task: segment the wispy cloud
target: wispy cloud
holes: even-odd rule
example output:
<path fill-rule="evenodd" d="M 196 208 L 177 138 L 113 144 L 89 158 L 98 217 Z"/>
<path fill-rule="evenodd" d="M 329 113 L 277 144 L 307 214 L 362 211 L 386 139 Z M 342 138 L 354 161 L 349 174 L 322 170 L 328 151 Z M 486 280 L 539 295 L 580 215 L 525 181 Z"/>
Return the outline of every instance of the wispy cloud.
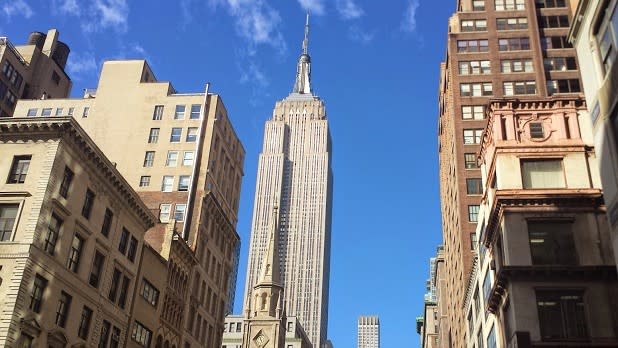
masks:
<path fill-rule="evenodd" d="M 352 25 L 349 29 L 349 37 L 354 41 L 355 41 L 359 42 L 363 44 L 367 44 L 371 42 L 375 37 L 375 32 L 367 32 L 357 25 Z"/>
<path fill-rule="evenodd" d="M 78 80 L 86 75 L 91 74 L 96 72 L 98 68 L 95 58 L 92 52 L 78 53 L 80 52 L 72 52 L 69 58 L 67 65 L 67 69 L 70 74 L 74 78 Z"/>
<path fill-rule="evenodd" d="M 15 15 L 20 15 L 26 18 L 29 18 L 33 16 L 34 12 L 28 3 L 23 0 L 7 0 L 2 6 L 2 10 L 8 19 Z"/>
<path fill-rule="evenodd" d="M 416 29 L 416 13 L 419 6 L 419 0 L 408 0 L 407 7 L 405 11 L 403 20 L 401 24 L 401 29 L 406 32 L 413 33 Z"/>
<path fill-rule="evenodd" d="M 316 15 L 322 15 L 325 13 L 324 4 L 324 0 L 298 0 L 298 1 L 300 5 L 304 10 Z"/>
<path fill-rule="evenodd" d="M 82 29 L 87 32 L 97 32 L 106 29 L 112 29 L 118 32 L 123 33 L 128 30 L 128 26 L 129 6 L 127 0 L 96 0 L 82 4 L 78 3 L 79 0 L 52 0 L 53 10 L 61 14 L 74 16 L 79 19 Z"/>
<path fill-rule="evenodd" d="M 359 18 L 364 15 L 364 10 L 353 0 L 336 0 L 336 6 L 337 10 L 341 17 L 345 20 L 350 20 Z"/>

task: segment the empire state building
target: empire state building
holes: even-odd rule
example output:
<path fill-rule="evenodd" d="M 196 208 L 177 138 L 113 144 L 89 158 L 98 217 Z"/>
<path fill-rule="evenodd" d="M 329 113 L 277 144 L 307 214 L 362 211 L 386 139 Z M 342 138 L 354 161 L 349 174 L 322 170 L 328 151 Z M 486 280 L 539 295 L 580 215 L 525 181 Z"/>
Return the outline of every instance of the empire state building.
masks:
<path fill-rule="evenodd" d="M 331 144 L 324 102 L 313 93 L 311 86 L 311 58 L 308 52 L 308 37 L 309 25 L 307 16 L 302 52 L 298 62 L 294 87 L 290 95 L 276 103 L 271 119 L 266 122 L 263 147 L 259 159 L 250 244 L 248 268 L 245 289 L 245 303 L 247 303 L 261 271 L 262 259 L 268 240 L 269 227 L 275 215 L 271 214 L 274 205 L 278 207 L 279 258 L 285 297 L 284 305 L 287 316 L 297 316 L 315 348 L 321 347 L 326 341 L 329 283 L 332 197 Z"/>

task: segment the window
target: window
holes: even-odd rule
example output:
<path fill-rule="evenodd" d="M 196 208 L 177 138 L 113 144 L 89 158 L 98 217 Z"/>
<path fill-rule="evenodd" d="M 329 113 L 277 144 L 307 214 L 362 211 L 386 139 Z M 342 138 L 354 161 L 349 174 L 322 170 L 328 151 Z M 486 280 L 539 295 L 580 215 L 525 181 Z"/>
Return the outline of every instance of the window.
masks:
<path fill-rule="evenodd" d="M 32 108 L 28 109 L 27 113 L 27 117 L 33 117 L 37 116 L 38 109 L 36 108 Z"/>
<path fill-rule="evenodd" d="M 483 120 L 485 117 L 484 106 L 480 105 L 475 105 L 471 106 L 462 106 L 462 119 L 467 120 Z"/>
<path fill-rule="evenodd" d="M 546 70 L 551 71 L 560 71 L 577 70 L 577 66 L 575 57 L 552 57 L 544 59 L 544 65 Z"/>
<path fill-rule="evenodd" d="M 56 243 L 63 221 L 54 214 L 52 214 L 48 228 L 48 232 L 45 239 L 44 244 L 44 251 L 51 255 L 54 255 Z"/>
<path fill-rule="evenodd" d="M 496 11 L 518 10 L 524 10 L 525 8 L 525 0 L 494 0 L 495 7 Z"/>
<path fill-rule="evenodd" d="M 82 339 L 86 340 L 88 336 L 90 325 L 91 320 L 93 312 L 89 307 L 85 306 L 84 305 L 82 312 L 80 322 L 78 329 L 78 337 L 82 338 Z"/>
<path fill-rule="evenodd" d="M 118 288 L 119 287 L 122 274 L 120 270 L 118 268 L 114 268 L 111 285 L 110 288 L 108 295 L 108 299 L 111 301 L 115 303 L 117 298 Z"/>
<path fill-rule="evenodd" d="M 517 18 L 496 18 L 496 24 L 497 30 L 516 30 L 527 29 L 528 25 L 527 18 L 523 17 Z"/>
<path fill-rule="evenodd" d="M 477 242 L 476 233 L 471 233 L 470 236 L 470 250 L 475 250 Z"/>
<path fill-rule="evenodd" d="M 118 299 L 118 306 L 122 309 L 124 309 L 126 304 L 127 296 L 129 295 L 128 290 L 129 290 L 130 280 L 128 277 L 124 276 L 123 275 L 123 279 L 120 293 Z"/>
<path fill-rule="evenodd" d="M 482 324 L 477 334 L 477 348 L 484 348 L 483 343 L 484 343 L 483 339 L 483 335 Z"/>
<path fill-rule="evenodd" d="M 5 99 L 5 105 L 11 109 L 13 108 L 16 102 L 17 98 L 11 91 L 7 91 Z"/>
<path fill-rule="evenodd" d="M 17 89 L 19 89 L 20 88 L 23 81 L 23 79 L 21 75 L 8 61 L 5 61 L 4 66 L 3 64 L 2 72 L 13 86 Z"/>
<path fill-rule="evenodd" d="M 522 95 L 527 95 L 536 94 L 536 81 L 510 81 L 508 82 L 503 82 L 503 91 L 505 96 Z"/>
<path fill-rule="evenodd" d="M 106 209 L 101 230 L 101 234 L 105 236 L 106 237 L 108 236 L 110 231 L 113 218 L 113 212 L 108 208 L 106 208 Z"/>
<path fill-rule="evenodd" d="M 131 237 L 128 249 L 127 258 L 132 262 L 134 262 L 136 256 L 138 243 L 137 239 L 132 236 Z"/>
<path fill-rule="evenodd" d="M 186 175 L 181 175 L 180 177 L 179 175 L 178 191 L 188 191 L 190 182 L 190 176 Z"/>
<path fill-rule="evenodd" d="M 35 338 L 30 335 L 29 335 L 22 331 L 20 339 L 19 346 L 21 348 L 31 348 L 33 347 L 34 339 Z"/>
<path fill-rule="evenodd" d="M 184 221 L 185 214 L 186 208 L 186 204 L 176 204 L 175 206 L 174 215 L 174 219 L 177 221 Z"/>
<path fill-rule="evenodd" d="M 183 154 L 183 158 L 182 165 L 185 166 L 191 166 L 193 165 L 194 157 L 194 152 L 192 151 L 185 151 Z"/>
<path fill-rule="evenodd" d="M 31 155 L 21 155 L 19 156 L 14 156 L 12 164 L 7 182 L 9 184 L 17 184 L 24 183 L 26 178 L 30 163 L 31 159 Z"/>
<path fill-rule="evenodd" d="M 461 23 L 461 31 L 463 32 L 480 31 L 486 31 L 487 29 L 487 21 L 484 19 L 481 19 L 477 20 L 462 20 Z"/>
<path fill-rule="evenodd" d="M 83 238 L 76 234 L 75 234 L 73 239 L 69 253 L 69 258 L 67 264 L 68 269 L 75 273 L 78 272 L 81 255 L 83 247 Z"/>
<path fill-rule="evenodd" d="M 605 4 L 604 16 L 600 22 L 598 32 L 595 34 L 601 61 L 603 65 L 603 70 L 604 74 L 607 74 L 616 59 L 616 46 L 618 43 L 618 12 L 615 7 L 611 11 L 609 5 Z"/>
<path fill-rule="evenodd" d="M 29 309 L 36 313 L 39 313 L 41 309 L 43 294 L 48 283 L 47 279 L 36 273 L 34 281 Z"/>
<path fill-rule="evenodd" d="M 63 108 L 57 108 L 55 114 L 55 116 L 61 116 L 63 112 Z"/>
<path fill-rule="evenodd" d="M 143 167 L 152 167 L 154 162 L 155 152 L 153 151 L 146 151 L 145 154 L 144 160 Z"/>
<path fill-rule="evenodd" d="M 529 125 L 530 137 L 534 139 L 541 139 L 545 137 L 544 132 L 543 124 L 540 122 L 530 122 Z"/>
<path fill-rule="evenodd" d="M 480 144 L 481 142 L 482 135 L 483 131 L 483 129 L 463 129 L 464 144 Z"/>
<path fill-rule="evenodd" d="M 550 36 L 548 37 L 541 37 L 541 47 L 544 49 L 553 49 L 572 48 L 572 46 L 568 41 L 566 36 Z"/>
<path fill-rule="evenodd" d="M 481 304 L 480 299 L 478 288 L 477 289 L 475 284 L 475 290 L 473 298 L 474 298 L 475 310 L 476 315 L 478 316 L 480 312 L 481 308 Z"/>
<path fill-rule="evenodd" d="M 98 251 L 95 251 L 95 254 L 93 260 L 91 272 L 89 278 L 89 284 L 97 289 L 98 287 L 101 276 L 105 260 L 105 256 Z"/>
<path fill-rule="evenodd" d="M 83 118 L 87 118 L 89 114 L 89 110 L 90 108 L 88 107 L 84 107 L 82 115 Z"/>
<path fill-rule="evenodd" d="M 550 16 L 541 16 L 538 18 L 539 28 L 567 28 L 570 26 L 568 16 L 566 15 L 554 15 Z"/>
<path fill-rule="evenodd" d="M 98 348 L 107 348 L 107 345 L 109 338 L 110 333 L 111 325 L 107 320 L 103 320 L 101 328 L 101 331 L 99 341 Z"/>
<path fill-rule="evenodd" d="M 166 162 L 166 166 L 171 167 L 175 167 L 177 164 L 178 155 L 178 151 L 168 151 Z"/>
<path fill-rule="evenodd" d="M 576 93 L 581 91 L 579 79 L 563 79 L 561 80 L 551 80 L 547 81 L 547 91 L 549 95 L 560 93 Z"/>
<path fill-rule="evenodd" d="M 483 282 L 483 296 L 485 304 L 489 303 L 489 298 L 491 293 L 492 285 L 490 277 L 490 272 L 491 271 L 487 270 Z"/>
<path fill-rule="evenodd" d="M 484 11 L 485 9 L 485 1 L 483 0 L 473 0 L 472 5 L 473 3 L 473 11 Z"/>
<path fill-rule="evenodd" d="M 467 187 L 467 194 L 482 194 L 482 182 L 481 178 L 468 178 L 466 179 Z"/>
<path fill-rule="evenodd" d="M 485 52 L 489 52 L 488 40 L 457 40 L 457 52 L 460 53 Z"/>
<path fill-rule="evenodd" d="M 571 221 L 549 220 L 547 221 L 528 221 L 528 230 L 532 262 L 535 265 L 573 265 L 577 264 L 577 256 L 573 236 L 572 225 Z"/>
<path fill-rule="evenodd" d="M 64 173 L 63 174 L 63 178 L 60 187 L 59 193 L 62 197 L 67 198 L 69 189 L 74 176 L 73 172 L 69 167 L 65 167 Z"/>
<path fill-rule="evenodd" d="M 561 159 L 543 159 L 525 160 L 521 159 L 521 164 L 523 187 L 525 189 L 548 188 L 561 188 L 565 187 L 564 178 Z"/>
<path fill-rule="evenodd" d="M 60 78 L 59 74 L 55 71 L 52 71 L 51 81 L 52 80 L 57 86 L 60 82 Z"/>
<path fill-rule="evenodd" d="M 94 202 L 95 194 L 89 189 L 87 189 L 87 190 L 84 202 L 82 209 L 82 216 L 88 219 L 89 219 Z"/>
<path fill-rule="evenodd" d="M 484 60 L 480 61 L 463 61 L 459 62 L 459 71 L 460 75 L 466 75 L 487 74 L 491 73 L 490 62 L 489 60 Z"/>
<path fill-rule="evenodd" d="M 536 293 L 537 306 L 539 315 L 539 322 L 542 340 L 563 339 L 582 339 L 588 337 L 585 311 L 582 291 L 576 290 L 537 290 Z"/>
<path fill-rule="evenodd" d="M 43 108 L 42 111 L 41 116 L 43 117 L 47 117 L 51 116 L 52 110 L 52 108 Z"/>
<path fill-rule="evenodd" d="M 171 210 L 171 204 L 160 204 L 160 208 L 159 219 L 161 223 L 165 223 L 169 222 Z"/>
<path fill-rule="evenodd" d="M 149 134 L 148 143 L 157 143 L 158 141 L 159 136 L 160 128 L 151 128 Z"/>
<path fill-rule="evenodd" d="M 70 107 L 68 110 L 68 116 L 73 116 L 74 114 L 74 109 L 75 109 L 74 107 Z"/>
<path fill-rule="evenodd" d="M 468 332 L 470 336 L 473 335 L 474 331 L 474 318 L 472 310 L 470 310 L 468 314 Z"/>
<path fill-rule="evenodd" d="M 6 241 L 10 241 L 13 230 L 18 212 L 19 204 L 0 204 L 0 242 Z"/>
<path fill-rule="evenodd" d="M 180 142 L 181 140 L 182 132 L 182 128 L 178 127 L 175 127 L 171 129 L 170 142 L 174 143 L 175 142 Z"/>
<path fill-rule="evenodd" d="M 153 116 L 152 120 L 161 120 L 163 115 L 164 107 L 163 105 L 157 105 L 154 107 Z"/>
<path fill-rule="evenodd" d="M 130 234 L 128 230 L 127 229 L 123 227 L 122 230 L 120 239 L 118 249 L 123 255 L 126 253 L 127 248 Z"/>
<path fill-rule="evenodd" d="M 72 299 L 70 295 L 63 291 L 61 291 L 60 296 L 57 307 L 55 323 L 60 327 L 64 328 L 66 324 L 66 320 L 68 316 Z"/>
<path fill-rule="evenodd" d="M 139 187 L 146 187 L 150 186 L 150 184 L 151 176 L 141 176 L 140 178 Z"/>
<path fill-rule="evenodd" d="M 507 38 L 503 39 L 498 39 L 498 47 L 499 51 L 509 51 L 526 50 L 530 50 L 529 38 Z"/>
<path fill-rule="evenodd" d="M 143 279 L 143 283 L 142 292 L 141 294 L 144 299 L 153 306 L 157 306 L 159 295 L 159 290 L 153 285 L 148 281 L 145 279 Z"/>
<path fill-rule="evenodd" d="M 192 104 L 191 107 L 190 119 L 199 119 L 200 117 L 201 109 L 201 105 L 197 104 Z"/>
<path fill-rule="evenodd" d="M 109 348 L 118 348 L 119 346 L 121 331 L 121 329 L 117 327 L 114 326 L 112 329 L 112 332 L 110 346 Z"/>
<path fill-rule="evenodd" d="M 185 105 L 176 105 L 174 117 L 174 119 L 184 119 L 185 111 Z"/>
<path fill-rule="evenodd" d="M 533 63 L 531 59 L 510 59 L 506 60 L 501 60 L 501 73 L 513 73 L 530 72 L 534 72 Z"/>
<path fill-rule="evenodd" d="M 536 7 L 539 8 L 551 8 L 566 7 L 566 0 L 536 0 Z"/>
<path fill-rule="evenodd" d="M 486 82 L 482 83 L 460 83 L 460 90 L 461 96 L 490 96 L 493 94 L 492 83 L 490 82 Z"/>
<path fill-rule="evenodd" d="M 465 168 L 468 169 L 474 169 L 478 168 L 478 167 L 476 159 L 476 154 L 474 153 L 466 153 L 464 154 L 465 164 Z"/>
<path fill-rule="evenodd" d="M 186 140 L 186 142 L 194 142 L 196 141 L 198 128 L 196 127 L 189 127 L 187 131 Z"/>
<path fill-rule="evenodd" d="M 173 176 L 169 176 L 165 175 L 167 176 L 163 176 L 161 190 L 163 192 L 172 192 L 173 188 L 174 177 Z"/>
<path fill-rule="evenodd" d="M 477 222 L 478 220 L 478 215 L 480 206 L 478 205 L 468 205 L 468 214 L 469 222 Z"/>
<path fill-rule="evenodd" d="M 138 343 L 142 346 L 145 347 L 149 347 L 152 335 L 152 331 L 151 331 L 140 323 L 141 322 L 135 321 L 132 332 L 131 337 L 134 341 Z"/>

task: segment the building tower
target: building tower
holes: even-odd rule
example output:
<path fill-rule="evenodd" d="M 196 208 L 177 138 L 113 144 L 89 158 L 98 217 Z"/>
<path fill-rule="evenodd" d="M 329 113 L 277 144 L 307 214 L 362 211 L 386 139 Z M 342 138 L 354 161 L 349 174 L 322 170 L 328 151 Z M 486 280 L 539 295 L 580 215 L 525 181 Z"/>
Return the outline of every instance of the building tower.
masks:
<path fill-rule="evenodd" d="M 261 269 L 261 261 L 267 245 L 270 220 L 270 209 L 275 205 L 281 207 L 278 218 L 279 230 L 279 253 L 281 268 L 281 281 L 285 290 L 285 307 L 288 315 L 297 316 L 314 347 L 320 347 L 326 340 L 330 258 L 331 201 L 332 175 L 330 166 L 331 146 L 324 102 L 311 91 L 311 61 L 308 51 L 308 16 L 303 44 L 297 68 L 296 79 L 292 93 L 285 99 L 276 103 L 271 120 L 266 122 L 263 148 L 259 160 L 245 292 L 245 301 L 251 294 Z"/>
<path fill-rule="evenodd" d="M 439 105 L 439 138 L 440 180 L 446 284 L 446 293 L 451 294 L 444 299 L 449 323 L 440 326 L 446 331 L 447 342 L 441 342 L 446 346 L 461 347 L 465 341 L 463 305 L 467 281 L 471 269 L 475 231 L 482 192 L 481 175 L 476 158 L 482 133 L 486 125 L 485 106 L 490 98 L 504 97 L 522 99 L 533 97 L 551 98 L 556 94 L 573 96 L 580 94 L 580 78 L 575 52 L 567 41 L 573 2 L 564 0 L 458 0 L 456 12 L 449 20 L 447 55 L 441 66 Z"/>
<path fill-rule="evenodd" d="M 261 275 L 258 282 L 253 288 L 252 296 L 248 298 L 245 310 L 245 327 L 243 341 L 243 347 L 250 348 L 285 348 L 285 341 L 286 319 L 283 304 L 283 289 L 281 283 L 278 247 L 278 207 L 274 206 L 271 221 L 271 229 L 269 234 L 267 248 L 263 258 Z"/>
<path fill-rule="evenodd" d="M 358 320 L 358 348 L 380 348 L 380 329 L 379 318 L 376 316 L 361 316 Z"/>

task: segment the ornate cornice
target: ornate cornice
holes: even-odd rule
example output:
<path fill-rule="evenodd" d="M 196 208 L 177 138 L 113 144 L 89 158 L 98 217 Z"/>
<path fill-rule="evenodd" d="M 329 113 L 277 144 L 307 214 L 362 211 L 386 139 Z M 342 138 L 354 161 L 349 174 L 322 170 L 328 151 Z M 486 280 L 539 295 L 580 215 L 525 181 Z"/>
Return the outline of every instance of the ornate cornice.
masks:
<path fill-rule="evenodd" d="M 80 151 L 97 170 L 100 175 L 106 180 L 127 205 L 138 213 L 139 217 L 144 221 L 147 228 L 154 226 L 157 221 L 157 217 L 153 215 L 115 166 L 104 154 L 95 143 L 72 117 L 39 117 L 37 118 L 11 118 L 0 121 L 0 143 L 20 141 L 25 137 L 29 140 L 35 140 L 40 138 L 47 139 L 52 138 L 64 140 Z"/>

